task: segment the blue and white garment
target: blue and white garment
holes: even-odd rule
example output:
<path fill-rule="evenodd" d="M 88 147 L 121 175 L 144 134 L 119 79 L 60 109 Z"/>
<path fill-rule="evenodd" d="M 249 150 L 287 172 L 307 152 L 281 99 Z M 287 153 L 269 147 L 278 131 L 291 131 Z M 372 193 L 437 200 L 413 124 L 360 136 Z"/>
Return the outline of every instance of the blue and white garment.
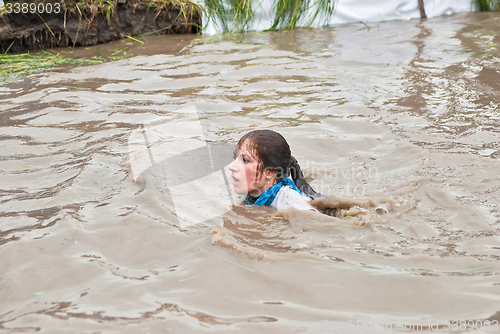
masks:
<path fill-rule="evenodd" d="M 266 205 L 271 206 L 279 210 L 294 208 L 300 210 L 305 210 L 318 211 L 309 204 L 310 199 L 302 194 L 290 178 L 287 178 L 272 186 L 267 190 L 253 203 L 249 200 L 247 200 L 247 204 L 252 205 Z"/>

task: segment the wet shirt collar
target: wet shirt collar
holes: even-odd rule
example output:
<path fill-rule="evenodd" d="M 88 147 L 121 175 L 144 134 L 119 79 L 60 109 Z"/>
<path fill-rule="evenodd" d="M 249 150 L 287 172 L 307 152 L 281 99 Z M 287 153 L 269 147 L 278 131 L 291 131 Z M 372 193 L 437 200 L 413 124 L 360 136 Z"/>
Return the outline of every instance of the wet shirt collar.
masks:
<path fill-rule="evenodd" d="M 288 185 L 289 186 L 300 194 L 302 194 L 295 184 L 290 178 L 287 178 L 272 186 L 268 189 L 255 200 L 254 199 L 253 203 L 249 195 L 247 198 L 247 204 L 252 205 L 271 205 L 280 189 L 284 186 Z"/>

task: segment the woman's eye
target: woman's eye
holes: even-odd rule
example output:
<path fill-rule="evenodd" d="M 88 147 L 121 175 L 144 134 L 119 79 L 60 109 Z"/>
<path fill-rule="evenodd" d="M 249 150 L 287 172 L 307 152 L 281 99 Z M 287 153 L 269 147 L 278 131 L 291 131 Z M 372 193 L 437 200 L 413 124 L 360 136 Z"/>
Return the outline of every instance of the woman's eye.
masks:
<path fill-rule="evenodd" d="M 243 158 L 244 163 L 248 163 L 250 161 L 247 159 Z"/>

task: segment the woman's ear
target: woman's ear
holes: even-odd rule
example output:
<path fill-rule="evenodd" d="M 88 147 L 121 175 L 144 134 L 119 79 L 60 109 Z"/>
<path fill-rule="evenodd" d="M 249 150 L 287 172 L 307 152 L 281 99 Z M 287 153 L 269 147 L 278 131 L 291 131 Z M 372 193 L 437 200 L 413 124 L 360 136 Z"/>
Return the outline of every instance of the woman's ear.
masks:
<path fill-rule="evenodd" d="M 266 179 L 269 179 L 276 175 L 277 172 L 276 169 L 272 168 L 266 168 L 264 172 L 264 175 Z"/>
<path fill-rule="evenodd" d="M 288 177 L 288 174 L 283 168 L 279 167 L 275 169 L 275 172 L 274 176 L 278 179 L 284 179 Z"/>

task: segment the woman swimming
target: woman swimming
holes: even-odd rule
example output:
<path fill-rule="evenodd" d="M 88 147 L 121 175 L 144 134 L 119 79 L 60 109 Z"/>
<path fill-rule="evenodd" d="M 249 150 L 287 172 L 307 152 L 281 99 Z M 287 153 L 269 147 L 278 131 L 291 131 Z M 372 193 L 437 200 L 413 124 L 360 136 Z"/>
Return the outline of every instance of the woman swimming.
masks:
<path fill-rule="evenodd" d="M 284 137 L 275 131 L 269 130 L 255 130 L 244 135 L 239 141 L 233 153 L 234 160 L 229 166 L 235 192 L 247 196 L 247 204 L 254 205 L 268 205 L 280 210 L 290 208 L 318 211 L 309 204 L 309 198 L 315 198 L 321 196 L 312 189 L 305 179 L 296 159 L 291 154 L 290 148 Z"/>

